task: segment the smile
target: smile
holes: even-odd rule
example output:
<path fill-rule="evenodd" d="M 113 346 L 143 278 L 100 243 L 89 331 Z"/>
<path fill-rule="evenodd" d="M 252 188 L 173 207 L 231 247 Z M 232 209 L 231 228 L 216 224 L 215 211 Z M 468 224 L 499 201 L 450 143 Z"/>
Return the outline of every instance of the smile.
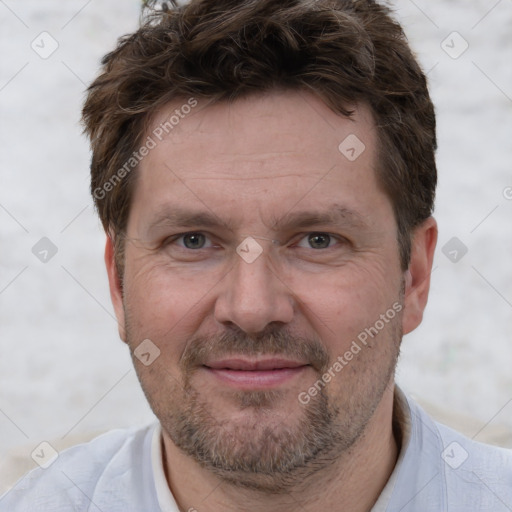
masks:
<path fill-rule="evenodd" d="M 303 362 L 280 359 L 270 359 L 254 361 L 242 359 L 227 359 L 209 363 L 203 366 L 206 371 L 215 378 L 226 384 L 243 389 L 266 389 L 281 385 L 289 381 L 300 374 L 310 366 Z"/>

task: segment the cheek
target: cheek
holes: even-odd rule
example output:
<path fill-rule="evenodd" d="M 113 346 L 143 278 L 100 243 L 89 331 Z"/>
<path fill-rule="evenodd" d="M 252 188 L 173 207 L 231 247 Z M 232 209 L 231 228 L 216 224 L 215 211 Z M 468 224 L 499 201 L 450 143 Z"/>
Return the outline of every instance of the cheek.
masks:
<path fill-rule="evenodd" d="M 394 276 L 391 272 L 386 273 L 382 267 L 378 265 L 355 268 L 351 266 L 326 275 L 302 276 L 293 285 L 303 316 L 307 317 L 309 322 L 325 343 L 330 345 L 328 351 L 341 352 L 366 328 L 371 326 L 399 300 L 400 280 L 398 275 Z"/>
<path fill-rule="evenodd" d="M 163 350 L 172 350 L 177 359 L 183 350 L 187 338 L 196 332 L 209 305 L 211 301 L 209 293 L 219 279 L 207 272 L 185 272 L 171 268 L 167 265 L 146 263 L 139 260 L 137 266 L 133 263 L 127 270 L 125 274 L 124 302 L 127 313 L 127 322 L 130 336 L 135 344 L 137 340 L 148 338 L 155 342 Z M 171 345 L 168 340 L 174 341 Z"/>

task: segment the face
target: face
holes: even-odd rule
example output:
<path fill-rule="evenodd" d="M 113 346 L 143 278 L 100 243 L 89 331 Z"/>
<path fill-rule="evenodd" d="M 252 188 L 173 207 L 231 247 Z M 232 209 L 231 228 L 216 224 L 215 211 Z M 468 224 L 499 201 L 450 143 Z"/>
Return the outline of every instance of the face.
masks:
<path fill-rule="evenodd" d="M 123 338 L 134 352 L 145 339 L 146 364 L 133 357 L 142 387 L 169 440 L 203 466 L 235 484 L 274 491 L 314 471 L 324 462 L 346 452 L 362 435 L 392 380 L 403 327 L 408 331 L 418 315 L 410 276 L 401 272 L 393 207 L 376 182 L 376 134 L 370 111 L 361 105 L 350 120 L 332 113 L 320 100 L 305 93 L 276 93 L 213 105 L 198 105 L 194 112 L 181 119 L 170 134 L 154 147 L 140 164 L 128 223 L 123 288 L 121 293 L 110 244 L 106 249 L 112 295 Z M 172 104 L 154 119 L 154 128 L 162 125 L 179 105 Z M 348 136 L 356 136 L 366 149 L 356 158 L 362 146 L 338 147 Z"/>

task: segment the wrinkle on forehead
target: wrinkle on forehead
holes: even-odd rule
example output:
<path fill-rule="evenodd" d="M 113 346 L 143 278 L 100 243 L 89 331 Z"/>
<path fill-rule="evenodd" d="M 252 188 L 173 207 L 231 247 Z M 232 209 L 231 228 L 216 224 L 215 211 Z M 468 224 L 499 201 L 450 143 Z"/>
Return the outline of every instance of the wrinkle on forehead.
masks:
<path fill-rule="evenodd" d="M 253 228 L 264 223 L 269 227 L 275 226 L 283 215 L 290 211 L 320 211 L 321 206 L 337 203 L 348 209 L 356 209 L 367 217 L 382 199 L 378 197 L 374 170 L 375 132 L 370 111 L 363 106 L 355 111 L 351 120 L 336 114 L 312 94 L 306 103 L 302 98 L 306 95 L 289 93 L 285 96 L 264 95 L 247 99 L 236 100 L 233 104 L 219 103 L 194 111 L 179 122 L 179 129 L 170 133 L 140 164 L 140 171 L 134 191 L 132 211 L 140 228 L 153 222 L 159 208 L 166 204 L 172 207 L 193 207 L 197 210 L 209 210 L 222 219 L 224 225 L 248 222 Z M 348 134 L 355 134 L 365 142 L 366 149 L 356 161 L 350 163 L 337 147 Z M 161 111 L 161 119 L 170 113 Z"/>

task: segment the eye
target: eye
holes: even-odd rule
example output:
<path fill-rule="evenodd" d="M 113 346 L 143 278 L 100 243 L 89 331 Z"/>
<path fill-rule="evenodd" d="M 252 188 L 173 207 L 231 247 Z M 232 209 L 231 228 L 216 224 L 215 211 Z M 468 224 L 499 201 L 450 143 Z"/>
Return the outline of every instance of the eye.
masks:
<path fill-rule="evenodd" d="M 315 249 L 325 249 L 330 247 L 335 244 L 337 240 L 334 237 L 327 233 L 319 232 L 313 232 L 315 233 L 310 233 L 305 236 L 301 240 L 298 244 L 299 247 L 303 247 Z"/>
<path fill-rule="evenodd" d="M 211 241 L 202 233 L 196 232 L 182 234 L 176 237 L 174 241 L 184 248 L 194 250 L 212 247 Z"/>

